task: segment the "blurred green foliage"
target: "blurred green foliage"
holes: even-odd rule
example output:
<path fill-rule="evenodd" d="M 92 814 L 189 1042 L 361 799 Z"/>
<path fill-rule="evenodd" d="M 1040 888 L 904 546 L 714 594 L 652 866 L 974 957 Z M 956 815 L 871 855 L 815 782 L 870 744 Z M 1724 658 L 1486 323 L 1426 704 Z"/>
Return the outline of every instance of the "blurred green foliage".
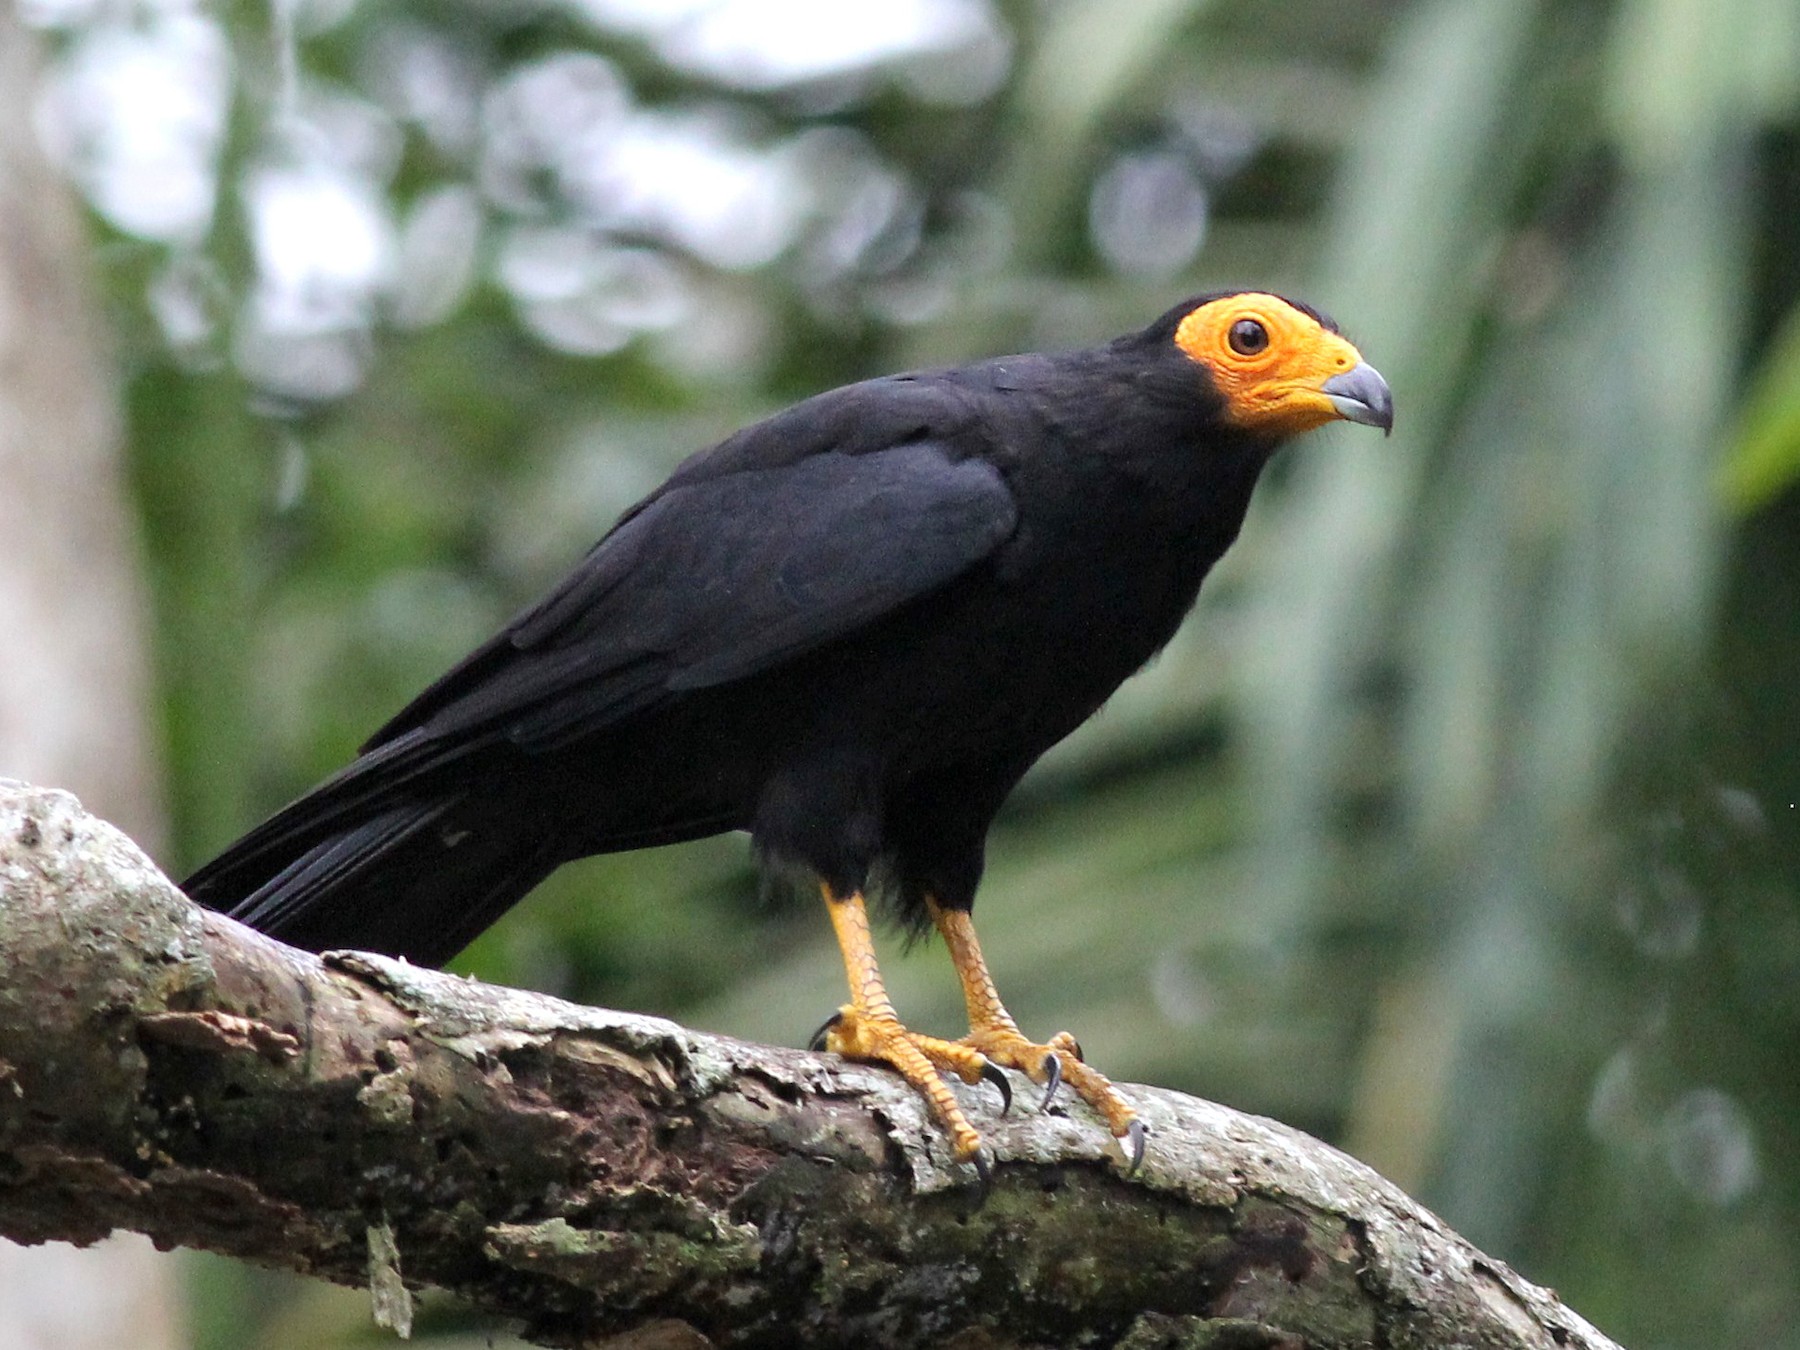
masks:
<path fill-rule="evenodd" d="M 1394 385 L 1401 423 L 1391 442 L 1323 432 L 1275 466 L 1244 536 L 1171 649 L 1029 779 L 997 830 L 980 920 L 1002 988 L 1028 1029 L 1074 1028 L 1108 1071 L 1198 1091 L 1340 1141 L 1633 1347 L 1800 1346 L 1800 198 L 1800 14 L 1789 0 L 1144 0 L 930 7 L 951 36 L 785 77 L 702 57 L 707 7 L 593 5 L 325 5 L 227 12 L 229 113 L 217 140 L 216 210 L 187 238 L 108 237 L 139 491 L 159 609 L 159 661 L 183 867 L 338 765 L 385 715 L 550 580 L 683 455 L 790 399 L 879 370 L 1104 338 L 1218 283 L 1289 289 L 1331 310 Z M 794 1044 L 842 999 L 836 951 L 811 910 L 765 902 L 740 839 L 569 867 L 467 953 L 461 969 Z M 360 183 L 399 260 L 309 327 L 266 318 L 282 265 L 258 191 L 295 166 Z M 209 1265 L 200 1280 L 206 1345 L 350 1343 L 361 1303 Z M 891 958 L 896 1001 L 919 1024 L 954 1031 L 959 1002 L 938 951 Z M 105 17 L 77 10 L 52 20 L 69 63 Z M 769 5 L 762 41 L 806 48 Z"/>
<path fill-rule="evenodd" d="M 1739 425 L 1721 475 L 1721 488 L 1728 501 L 1739 510 L 1756 510 L 1775 500 L 1800 477 L 1800 308 L 1793 310 L 1764 358 L 1764 364 L 1746 396 Z"/>

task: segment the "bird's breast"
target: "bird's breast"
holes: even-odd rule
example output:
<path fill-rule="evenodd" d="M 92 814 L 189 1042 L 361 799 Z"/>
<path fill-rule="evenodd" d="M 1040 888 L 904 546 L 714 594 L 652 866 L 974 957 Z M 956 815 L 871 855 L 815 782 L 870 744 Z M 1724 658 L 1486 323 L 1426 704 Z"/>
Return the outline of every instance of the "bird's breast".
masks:
<path fill-rule="evenodd" d="M 1089 528 L 1046 535 L 1027 518 L 1018 534 L 995 558 L 946 588 L 874 641 L 865 694 L 854 699 L 854 707 L 880 710 L 870 727 L 907 762 L 959 761 L 977 747 L 988 758 L 1012 760 L 1034 759 L 1091 715 L 1129 676 L 1149 661 L 1178 628 L 1216 551 L 1173 537 L 1157 538 L 1141 526 L 1123 540 Z"/>
<path fill-rule="evenodd" d="M 1081 723 L 1170 639 L 1191 607 L 1206 573 L 1236 535 L 1255 475 L 1194 472 L 1195 460 L 1113 457 L 1087 444 L 1039 442 L 1032 458 L 1010 465 L 1006 478 L 1019 508 L 1015 530 L 993 553 L 961 576 L 810 659 L 796 684 L 783 679 L 778 701 L 804 729 L 803 741 L 885 764 L 900 779 L 979 762 L 993 765 L 1029 763 Z"/>

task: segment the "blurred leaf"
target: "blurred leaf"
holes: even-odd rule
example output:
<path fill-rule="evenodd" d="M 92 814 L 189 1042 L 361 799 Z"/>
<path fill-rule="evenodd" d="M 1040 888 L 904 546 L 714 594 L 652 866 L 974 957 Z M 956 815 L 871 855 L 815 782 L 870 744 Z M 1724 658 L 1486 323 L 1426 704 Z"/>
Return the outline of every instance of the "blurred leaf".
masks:
<path fill-rule="evenodd" d="M 1401 24 L 1363 124 L 1345 159 L 1322 290 L 1334 307 L 1353 314 L 1357 338 L 1390 377 L 1400 410 L 1396 435 L 1389 444 L 1306 448 L 1277 507 L 1251 527 L 1279 531 L 1238 642 L 1237 688 L 1258 799 L 1264 902 L 1292 913 L 1326 883 L 1328 820 L 1355 710 L 1343 697 L 1345 683 L 1382 641 L 1383 610 L 1432 438 L 1450 415 L 1480 315 L 1481 254 L 1497 234 L 1521 156 L 1512 143 L 1528 131 L 1511 113 L 1511 97 L 1528 64 L 1535 6 L 1510 0 L 1441 0 L 1416 7 Z"/>
<path fill-rule="evenodd" d="M 1800 89 L 1800 9 L 1784 0 L 1635 0 L 1617 7 L 1615 31 L 1607 47 L 1608 69 L 1603 91 L 1604 105 L 1621 144 L 1637 164 L 1651 165 L 1708 147 L 1721 127 L 1791 110 Z"/>
<path fill-rule="evenodd" d="M 1800 477 L 1800 306 L 1791 311 L 1752 382 L 1718 478 L 1718 487 L 1731 509 L 1742 514 L 1763 507 Z"/>

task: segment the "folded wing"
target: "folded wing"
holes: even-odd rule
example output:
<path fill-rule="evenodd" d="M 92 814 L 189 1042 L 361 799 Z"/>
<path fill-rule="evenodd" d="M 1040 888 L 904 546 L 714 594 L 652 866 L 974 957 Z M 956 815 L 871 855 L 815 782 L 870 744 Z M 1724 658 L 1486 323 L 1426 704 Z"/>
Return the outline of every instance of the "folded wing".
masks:
<path fill-rule="evenodd" d="M 936 443 L 921 442 L 863 455 L 823 453 L 788 466 L 747 471 L 682 485 L 654 498 L 614 529 L 554 591 L 422 694 L 374 736 L 369 750 L 416 731 L 430 738 L 491 733 L 527 751 L 549 750 L 679 694 L 744 679 L 841 637 L 944 585 L 989 555 L 1014 530 L 1017 508 L 998 470 L 980 459 L 951 460 Z"/>

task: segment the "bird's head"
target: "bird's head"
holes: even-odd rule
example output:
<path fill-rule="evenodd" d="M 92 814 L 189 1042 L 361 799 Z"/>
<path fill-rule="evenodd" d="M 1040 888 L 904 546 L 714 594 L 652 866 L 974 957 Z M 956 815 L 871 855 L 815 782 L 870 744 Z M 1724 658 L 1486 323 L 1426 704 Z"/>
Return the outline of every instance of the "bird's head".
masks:
<path fill-rule="evenodd" d="M 1321 313 L 1273 294 L 1246 291 L 1198 298 L 1170 313 L 1159 326 L 1183 357 L 1203 367 L 1223 404 L 1222 419 L 1248 433 L 1280 441 L 1338 419 L 1393 429 L 1392 395 L 1384 379 Z"/>

